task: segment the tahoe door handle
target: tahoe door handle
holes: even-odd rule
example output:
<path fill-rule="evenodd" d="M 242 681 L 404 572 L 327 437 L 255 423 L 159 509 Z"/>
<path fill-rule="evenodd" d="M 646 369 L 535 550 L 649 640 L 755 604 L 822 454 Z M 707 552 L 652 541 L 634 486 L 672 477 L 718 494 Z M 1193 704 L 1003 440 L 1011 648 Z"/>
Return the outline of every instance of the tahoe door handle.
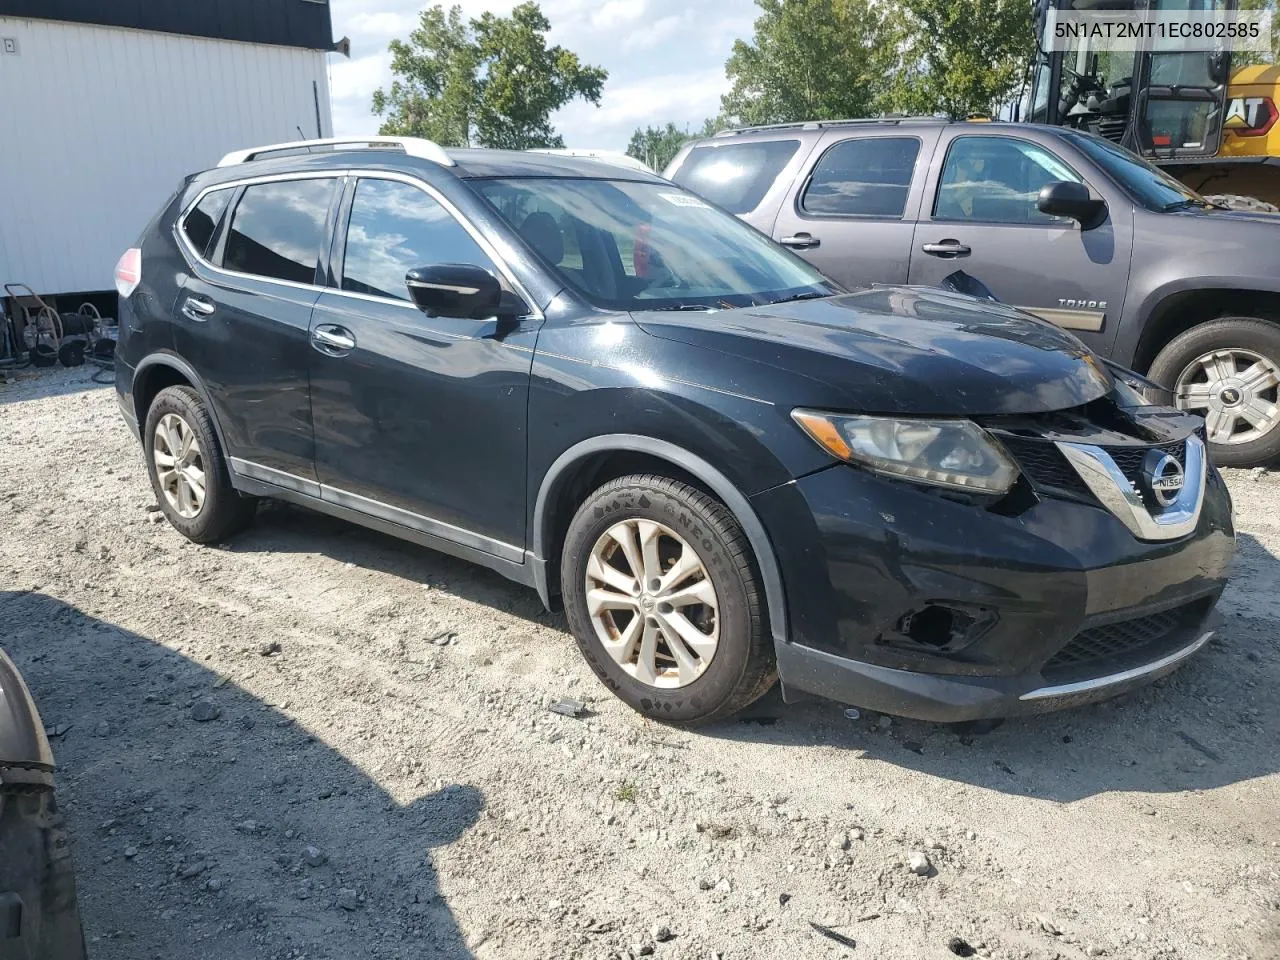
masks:
<path fill-rule="evenodd" d="M 182 314 L 189 319 L 199 322 L 207 320 L 215 311 L 216 307 L 213 302 L 203 297 L 195 296 L 187 296 L 184 300 L 181 310 Z"/>
<path fill-rule="evenodd" d="M 952 239 L 946 239 L 935 243 L 923 243 L 921 249 L 925 253 L 943 258 L 951 258 L 967 256 L 971 253 L 971 248 Z"/>
<path fill-rule="evenodd" d="M 332 356 L 342 356 L 354 349 L 356 345 L 356 340 L 353 334 L 345 328 L 338 325 L 328 324 L 317 325 L 311 333 L 311 343 L 319 352 Z"/>
<path fill-rule="evenodd" d="M 820 244 L 820 239 L 807 232 L 801 232 L 793 235 L 781 237 L 778 241 L 783 245 L 795 249 L 809 249 L 818 247 Z"/>

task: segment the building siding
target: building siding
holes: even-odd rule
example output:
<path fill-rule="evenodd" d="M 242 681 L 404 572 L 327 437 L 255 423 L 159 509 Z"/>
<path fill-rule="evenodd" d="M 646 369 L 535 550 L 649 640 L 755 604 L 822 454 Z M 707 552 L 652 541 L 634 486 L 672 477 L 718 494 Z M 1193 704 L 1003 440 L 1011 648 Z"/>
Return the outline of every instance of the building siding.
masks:
<path fill-rule="evenodd" d="M 0 37 L 16 37 L 19 53 L 0 57 L 0 283 L 20 281 L 45 294 L 112 289 L 114 263 L 188 174 L 209 168 L 232 149 L 283 141 L 332 135 L 326 56 L 318 51 L 47 21 L 0 18 Z M 313 83 L 318 91 L 322 130 L 317 130 Z"/>

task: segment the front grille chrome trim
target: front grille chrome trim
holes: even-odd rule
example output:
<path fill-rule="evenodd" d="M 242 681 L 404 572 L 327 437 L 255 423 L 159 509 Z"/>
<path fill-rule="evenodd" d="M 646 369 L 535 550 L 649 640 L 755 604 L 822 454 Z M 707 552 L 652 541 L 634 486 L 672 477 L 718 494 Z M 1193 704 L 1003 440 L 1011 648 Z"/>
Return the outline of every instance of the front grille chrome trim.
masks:
<path fill-rule="evenodd" d="M 1138 491 L 1103 447 L 1058 440 L 1056 445 L 1099 501 L 1139 539 L 1149 541 L 1172 540 L 1192 533 L 1197 527 L 1203 502 L 1207 475 L 1207 458 L 1204 443 L 1194 434 L 1187 437 L 1184 470 L 1185 481 L 1182 490 L 1172 504 L 1155 516 L 1149 511 Z"/>
<path fill-rule="evenodd" d="M 1205 646 L 1214 635 L 1214 631 L 1207 631 L 1190 644 L 1155 661 L 1131 669 L 1097 678 L 1053 686 L 1038 688 L 1023 694 L 1019 698 L 1022 702 L 1069 696 L 1096 691 L 1111 686 L 1120 685 L 1156 673 L 1173 666 L 1189 657 Z"/>

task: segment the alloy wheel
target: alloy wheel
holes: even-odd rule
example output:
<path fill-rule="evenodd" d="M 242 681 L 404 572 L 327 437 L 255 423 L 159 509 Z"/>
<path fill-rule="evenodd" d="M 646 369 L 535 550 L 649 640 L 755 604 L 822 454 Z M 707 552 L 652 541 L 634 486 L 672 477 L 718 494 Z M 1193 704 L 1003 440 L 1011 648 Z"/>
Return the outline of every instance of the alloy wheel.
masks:
<path fill-rule="evenodd" d="M 1204 415 L 1209 442 L 1220 445 L 1248 443 L 1256 440 L 1280 423 L 1280 367 L 1271 359 L 1249 350 L 1234 348 L 1213 351 L 1202 355 L 1187 365 L 1177 379 L 1174 391 L 1178 408 Z"/>
<path fill-rule="evenodd" d="M 608 655 L 626 672 L 639 681 L 661 689 L 685 687 L 700 677 L 715 655 L 719 641 L 719 600 L 704 563 L 693 547 L 668 526 L 652 520 L 636 518 L 616 523 L 600 535 L 590 554 L 586 572 L 586 603 L 596 634 Z"/>
<path fill-rule="evenodd" d="M 167 413 L 157 422 L 153 447 L 153 459 L 160 488 L 168 505 L 182 518 L 191 519 L 197 516 L 203 507 L 206 495 L 205 464 L 198 437 L 190 425 L 179 414 Z"/>

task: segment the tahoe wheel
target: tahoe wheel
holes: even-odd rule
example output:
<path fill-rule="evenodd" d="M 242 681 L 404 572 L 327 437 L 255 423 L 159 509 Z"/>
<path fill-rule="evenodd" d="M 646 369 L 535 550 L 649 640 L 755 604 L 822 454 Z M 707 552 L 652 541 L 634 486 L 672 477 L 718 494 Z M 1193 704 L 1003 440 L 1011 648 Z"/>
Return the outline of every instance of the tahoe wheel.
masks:
<path fill-rule="evenodd" d="M 161 509 L 171 525 L 190 540 L 200 543 L 217 542 L 240 530 L 252 519 L 255 501 L 243 497 L 233 488 L 211 419 L 198 394 L 190 387 L 174 386 L 162 390 L 153 401 L 146 419 L 144 437 L 149 475 Z"/>
<path fill-rule="evenodd" d="M 1173 339 L 1157 356 L 1149 372 L 1150 378 L 1171 388 L 1177 407 L 1204 417 L 1213 458 L 1219 465 L 1241 467 L 1265 465 L 1280 457 L 1280 325 L 1254 318 L 1223 318 L 1194 327 Z"/>
<path fill-rule="evenodd" d="M 683 482 L 656 476 L 629 476 L 610 482 L 593 493 L 578 510 L 569 527 L 561 560 L 561 584 L 569 625 L 584 656 L 600 680 L 622 700 L 647 717 L 677 724 L 704 723 L 727 717 L 756 700 L 773 684 L 776 674 L 760 582 L 746 537 L 731 513 L 715 499 Z"/>

